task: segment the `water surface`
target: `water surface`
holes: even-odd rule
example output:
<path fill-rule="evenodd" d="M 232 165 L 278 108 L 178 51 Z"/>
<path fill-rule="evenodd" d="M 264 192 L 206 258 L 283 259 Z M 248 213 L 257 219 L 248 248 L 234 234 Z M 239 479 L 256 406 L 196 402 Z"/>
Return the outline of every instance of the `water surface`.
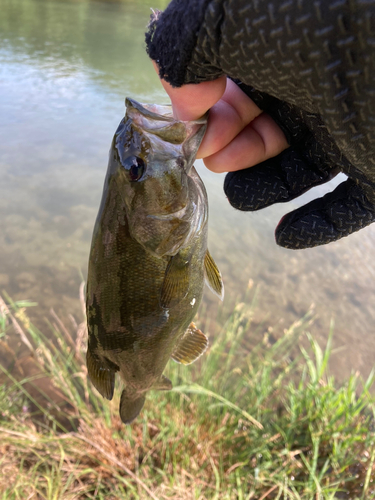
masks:
<path fill-rule="evenodd" d="M 71 313 L 81 320 L 78 298 L 79 283 L 85 277 L 92 229 L 99 204 L 112 135 L 124 113 L 124 97 L 129 96 L 144 102 L 168 102 L 144 50 L 144 33 L 151 7 L 162 8 L 168 3 L 160 0 L 147 1 L 39 0 L 0 0 L 0 175 L 0 287 L 16 298 L 26 298 L 39 302 L 39 320 L 52 307 L 60 314 Z M 323 344 L 328 334 L 332 318 L 335 322 L 335 346 L 339 348 L 333 359 L 335 372 L 341 377 L 356 369 L 367 375 L 375 362 L 374 324 L 375 310 L 373 296 L 375 227 L 369 227 L 350 237 L 324 247 L 300 251 L 286 250 L 275 246 L 273 232 L 281 216 L 302 203 L 333 188 L 338 179 L 328 187 L 317 188 L 296 202 L 269 208 L 257 213 L 240 213 L 229 207 L 222 190 L 223 176 L 209 173 L 199 161 L 198 167 L 207 187 L 210 203 L 210 250 L 221 270 L 225 281 L 227 307 L 243 297 L 250 279 L 258 289 L 258 305 L 254 319 L 259 325 L 259 337 L 271 326 L 277 337 L 314 304 L 316 319 L 310 330 Z M 207 289 L 205 300 L 210 312 L 217 301 Z"/>

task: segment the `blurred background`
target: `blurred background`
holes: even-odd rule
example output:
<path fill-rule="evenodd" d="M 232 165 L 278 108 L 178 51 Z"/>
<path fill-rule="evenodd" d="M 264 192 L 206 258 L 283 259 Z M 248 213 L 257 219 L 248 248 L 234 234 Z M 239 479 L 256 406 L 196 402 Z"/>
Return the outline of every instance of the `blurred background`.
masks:
<path fill-rule="evenodd" d="M 144 34 L 150 13 L 150 7 L 164 9 L 168 1 L 158 0 L 0 0 L 0 290 L 5 290 L 14 299 L 29 299 L 39 304 L 30 311 L 35 322 L 41 326 L 51 307 L 61 316 L 71 314 L 82 322 L 78 293 L 80 282 L 86 278 L 88 256 L 93 226 L 100 201 L 110 143 L 119 122 L 124 114 L 124 100 L 127 95 L 143 102 L 167 103 L 168 100 L 145 52 Z M 331 320 L 334 320 L 334 353 L 330 361 L 335 375 L 341 378 L 356 370 L 366 376 L 373 367 L 375 358 L 374 318 L 375 226 L 366 228 L 350 237 L 324 247 L 299 251 L 286 250 L 276 246 L 273 235 L 275 226 L 283 214 L 328 191 L 343 180 L 343 175 L 324 187 L 316 188 L 293 203 L 268 208 L 258 213 L 237 212 L 229 206 L 222 189 L 224 176 L 211 173 L 198 161 L 196 166 L 206 185 L 210 201 L 209 247 L 222 273 L 226 290 L 223 308 L 229 312 L 237 301 L 250 300 L 256 288 L 257 298 L 254 320 L 259 338 L 268 330 L 277 338 L 294 321 L 299 319 L 313 306 L 315 319 L 309 331 L 323 344 L 329 333 Z M 201 315 L 217 318 L 217 300 L 207 288 Z M 253 290 L 246 295 L 249 281 L 253 281 Z"/>

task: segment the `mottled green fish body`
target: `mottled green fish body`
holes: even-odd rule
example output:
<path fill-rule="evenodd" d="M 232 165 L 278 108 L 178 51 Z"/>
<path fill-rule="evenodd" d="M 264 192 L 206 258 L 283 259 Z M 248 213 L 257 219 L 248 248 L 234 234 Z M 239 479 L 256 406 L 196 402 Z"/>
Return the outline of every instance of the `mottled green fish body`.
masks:
<path fill-rule="evenodd" d="M 120 400 L 120 415 L 123 423 L 130 423 L 142 409 L 147 391 L 151 389 L 170 390 L 173 384 L 162 374 L 169 359 L 186 364 L 191 363 L 204 352 L 208 344 L 207 338 L 192 322 L 201 301 L 205 280 L 219 297 L 223 298 L 223 287 L 220 273 L 207 250 L 207 229 L 208 207 L 205 188 L 193 165 L 196 153 L 205 131 L 207 117 L 192 123 L 174 120 L 170 106 L 143 105 L 127 98 L 125 115 L 115 134 L 109 154 L 109 163 L 100 207 L 94 230 L 90 255 L 87 286 L 87 303 L 88 341 L 87 362 L 88 374 L 93 384 L 103 397 L 112 400 L 116 371 L 120 374 L 125 386 Z"/>

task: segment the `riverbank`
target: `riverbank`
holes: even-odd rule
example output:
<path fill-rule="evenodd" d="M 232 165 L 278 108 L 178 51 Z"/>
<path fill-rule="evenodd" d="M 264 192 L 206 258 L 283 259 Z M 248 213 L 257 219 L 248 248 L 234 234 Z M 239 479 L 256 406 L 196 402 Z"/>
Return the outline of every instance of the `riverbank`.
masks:
<path fill-rule="evenodd" d="M 175 387 L 171 392 L 151 392 L 140 416 L 131 426 L 123 426 L 118 415 L 120 387 L 116 386 L 114 401 L 108 402 L 100 397 L 87 380 L 85 361 L 85 323 L 65 325 L 53 312 L 44 332 L 37 330 L 28 319 L 28 302 L 15 303 L 4 296 L 0 306 L 1 377 L 0 392 L 0 492 L 2 499 L 174 499 L 227 500 L 304 499 L 375 499 L 375 438 L 374 423 L 375 401 L 370 391 L 374 381 L 373 374 L 364 382 L 357 373 L 339 385 L 329 374 L 330 339 L 323 350 L 308 333 L 310 315 L 293 324 L 277 341 L 269 333 L 253 332 L 251 337 L 253 305 L 239 304 L 222 325 L 210 333 L 211 344 L 206 354 L 190 367 L 181 366 L 171 362 L 166 372 Z M 19 358 L 15 355 L 14 338 L 23 344 L 23 356 Z M 303 339 L 308 339 L 308 349 L 294 347 Z M 258 344 L 249 349 L 248 337 L 258 338 Z"/>

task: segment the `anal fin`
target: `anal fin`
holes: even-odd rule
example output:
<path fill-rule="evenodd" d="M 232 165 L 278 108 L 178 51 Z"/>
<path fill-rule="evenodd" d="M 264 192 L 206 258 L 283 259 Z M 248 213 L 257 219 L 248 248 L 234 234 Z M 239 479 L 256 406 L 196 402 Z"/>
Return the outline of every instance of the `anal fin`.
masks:
<path fill-rule="evenodd" d="M 142 394 L 140 397 L 136 398 L 129 397 L 125 388 L 122 392 L 120 402 L 119 411 L 121 420 L 125 424 L 129 424 L 138 416 L 144 405 L 145 399 L 145 395 Z"/>
<path fill-rule="evenodd" d="M 115 372 L 107 367 L 105 365 L 100 359 L 91 352 L 90 348 L 88 348 L 86 356 L 86 360 L 88 375 L 94 386 L 103 397 L 110 400 L 113 398 L 114 389 L 115 381 Z"/>
<path fill-rule="evenodd" d="M 179 363 L 186 365 L 193 363 L 197 359 L 204 353 L 208 346 L 208 340 L 204 333 L 196 327 L 194 323 L 192 322 L 184 334 L 175 348 L 171 356 L 173 360 Z"/>
<path fill-rule="evenodd" d="M 221 274 L 214 260 L 210 254 L 208 250 L 207 250 L 205 255 L 204 264 L 206 282 L 213 293 L 215 293 L 222 301 L 224 297 L 224 286 Z"/>

